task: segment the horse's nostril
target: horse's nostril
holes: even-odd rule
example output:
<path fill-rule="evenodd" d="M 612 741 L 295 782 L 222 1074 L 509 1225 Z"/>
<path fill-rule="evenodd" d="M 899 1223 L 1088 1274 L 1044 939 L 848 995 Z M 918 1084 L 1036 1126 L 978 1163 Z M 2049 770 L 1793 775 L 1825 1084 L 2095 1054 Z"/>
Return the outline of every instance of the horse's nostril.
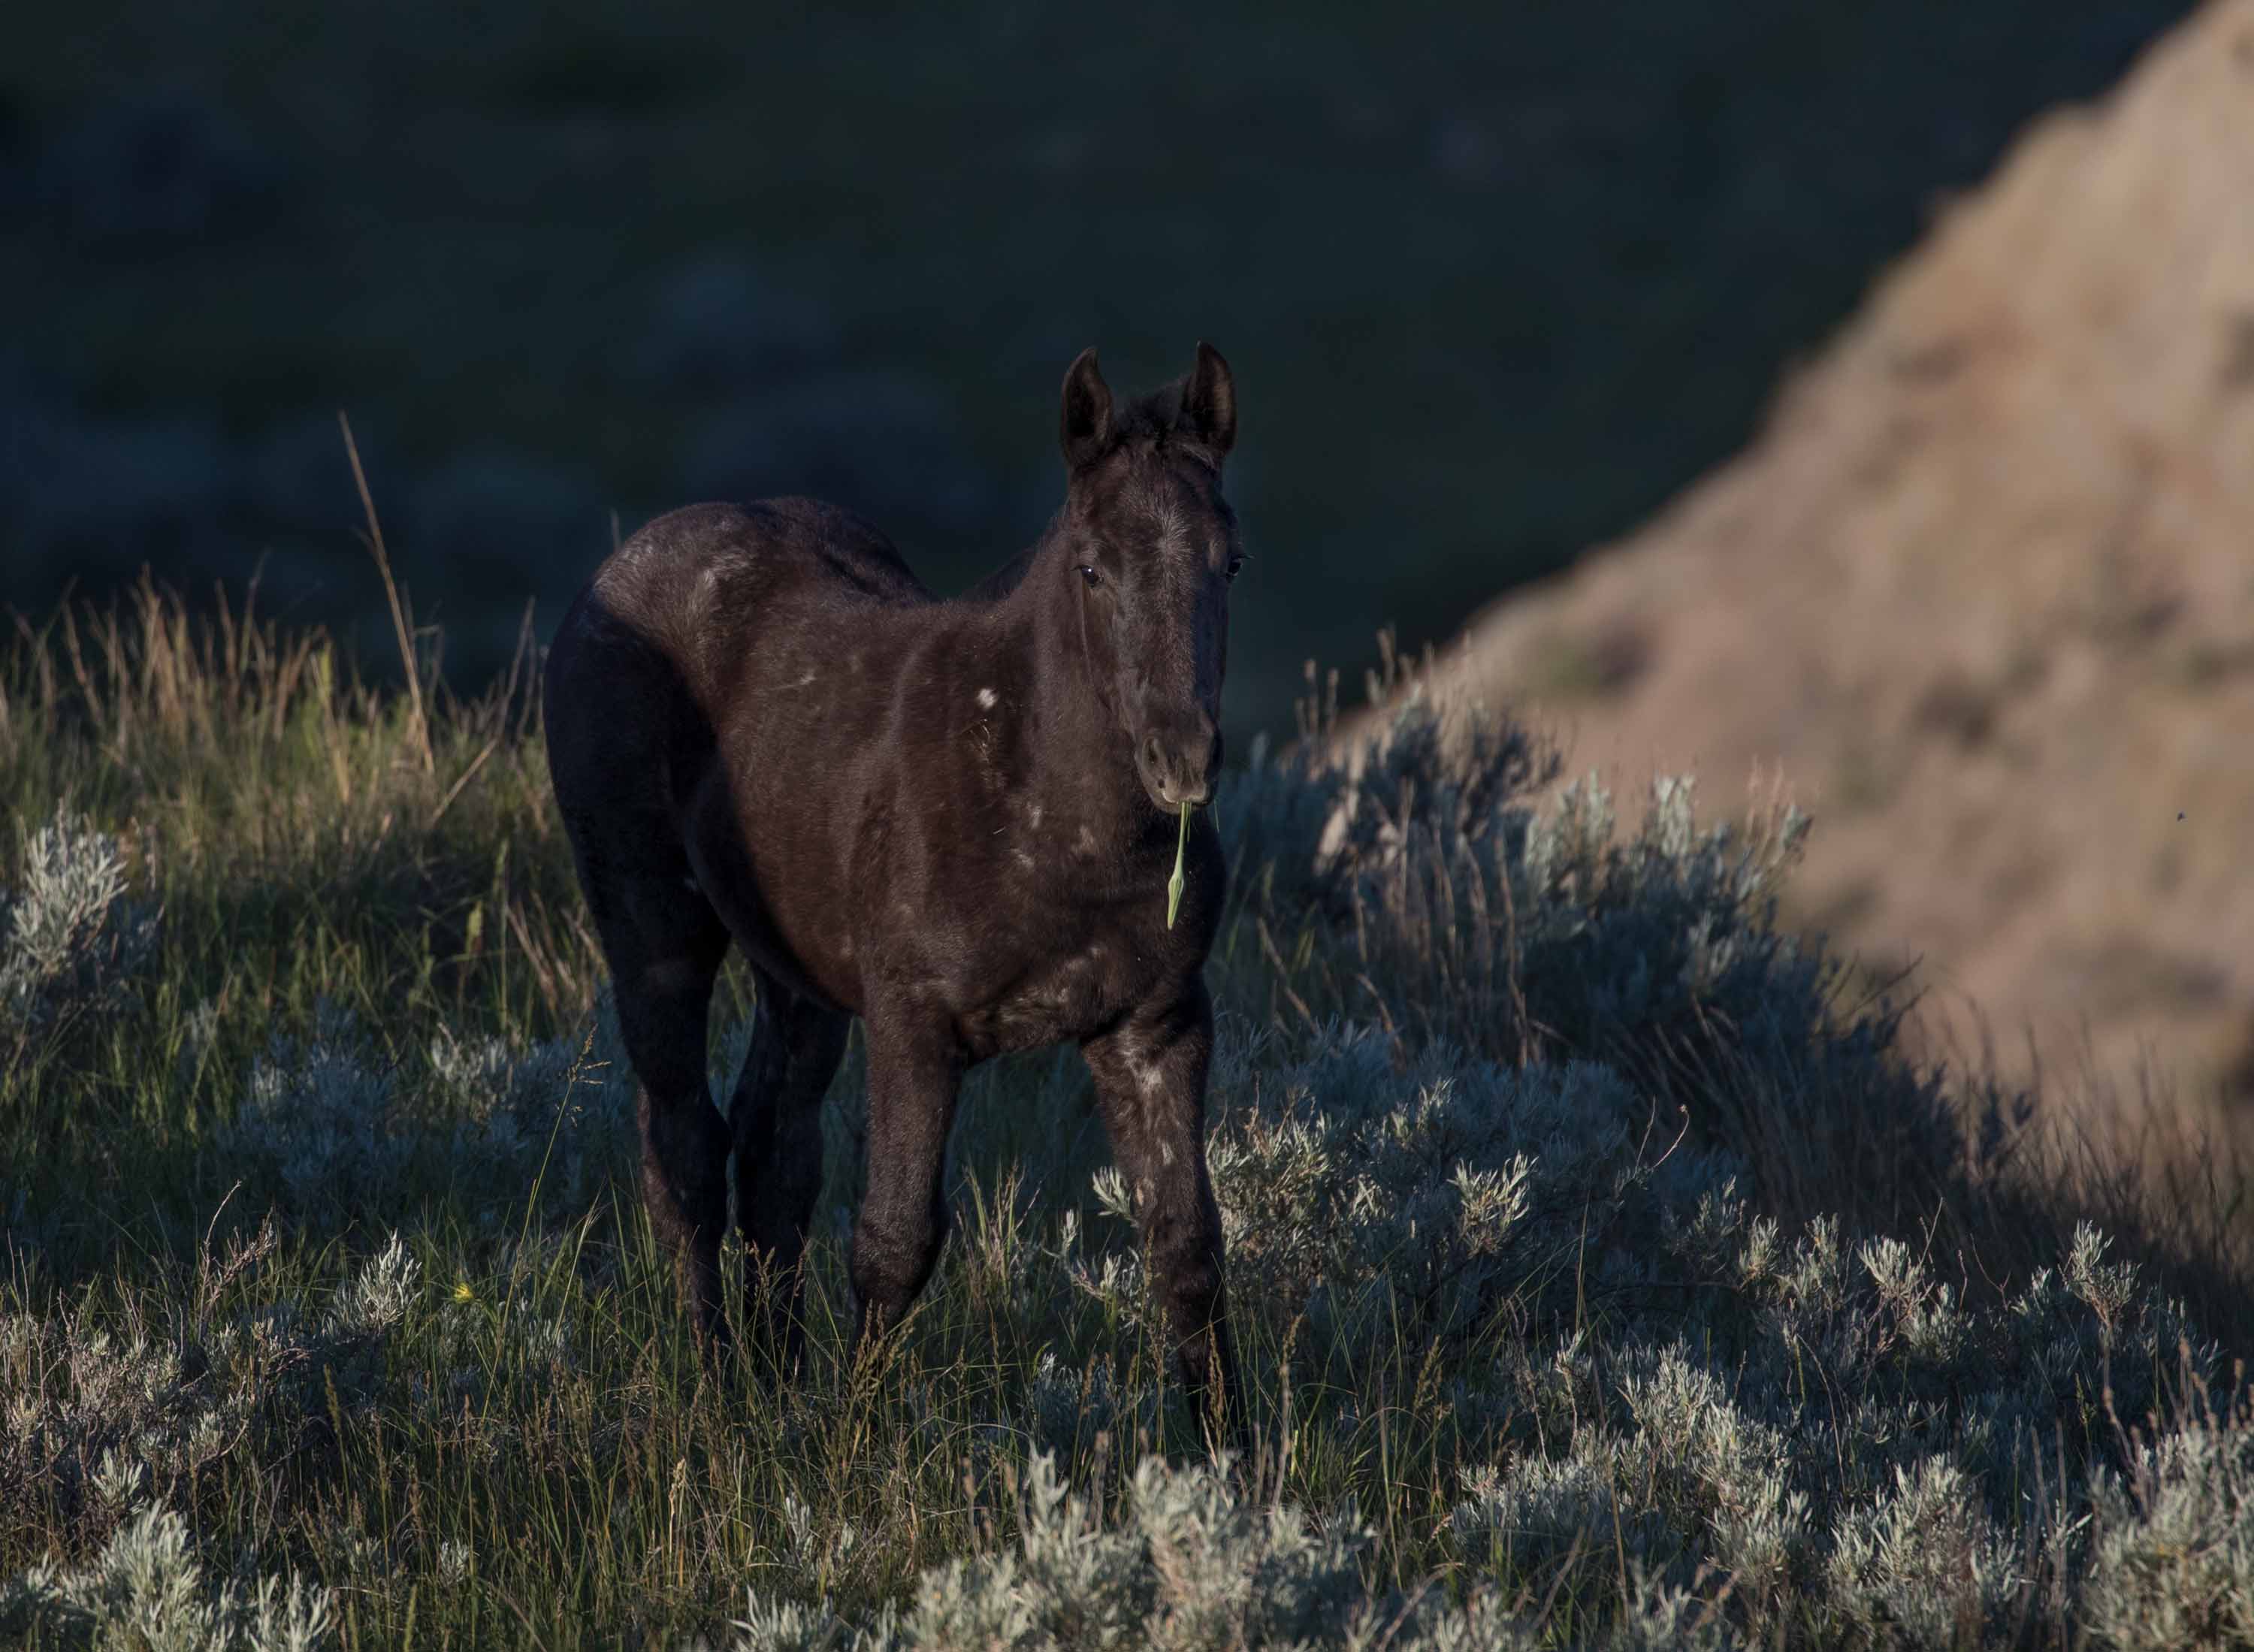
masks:
<path fill-rule="evenodd" d="M 1142 742 L 1141 755 L 1145 767 L 1155 774 L 1163 774 L 1166 766 L 1164 748 L 1157 735 L 1150 735 Z"/>

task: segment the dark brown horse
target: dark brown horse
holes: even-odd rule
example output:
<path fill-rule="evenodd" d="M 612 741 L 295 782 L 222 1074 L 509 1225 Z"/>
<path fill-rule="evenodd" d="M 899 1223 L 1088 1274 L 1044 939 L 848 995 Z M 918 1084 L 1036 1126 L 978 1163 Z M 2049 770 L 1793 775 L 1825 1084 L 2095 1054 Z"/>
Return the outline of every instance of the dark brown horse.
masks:
<path fill-rule="evenodd" d="M 881 533 L 848 511 L 803 498 L 687 507 L 651 522 L 604 563 L 563 621 L 546 668 L 546 727 L 554 787 L 607 961 L 639 1091 L 644 1197 L 708 1348 L 727 1346 L 718 1261 L 732 1148 L 748 1265 L 771 1280 L 769 1320 L 746 1323 L 794 1362 L 801 1346 L 798 1266 L 822 1172 L 818 1110 L 855 1014 L 864 1021 L 868 1059 L 868 1179 L 850 1254 L 863 1344 L 895 1324 L 931 1274 L 945 1231 L 942 1164 L 964 1069 L 996 1054 L 1068 1040 L 1082 1048 L 1117 1159 L 1132 1188 L 1182 1381 L 1200 1405 L 1216 1381 L 1233 1422 L 1242 1416 L 1224 1309 L 1222 1228 L 1204 1156 L 1204 1102 L 1214 1015 L 1201 971 L 1222 913 L 1226 867 L 1208 813 L 1194 817 L 1179 921 L 1166 920 L 1181 806 L 1208 802 L 1219 766 L 1228 585 L 1243 562 L 1221 474 L 1236 429 L 1233 379 L 1220 354 L 1201 344 L 1191 374 L 1118 410 L 1089 350 L 1074 360 L 1062 387 L 1065 501 L 1040 541 L 962 598 L 935 600 Z M 757 977 L 754 1035 L 725 1119 L 707 1091 L 707 1004 L 732 940 Z"/>

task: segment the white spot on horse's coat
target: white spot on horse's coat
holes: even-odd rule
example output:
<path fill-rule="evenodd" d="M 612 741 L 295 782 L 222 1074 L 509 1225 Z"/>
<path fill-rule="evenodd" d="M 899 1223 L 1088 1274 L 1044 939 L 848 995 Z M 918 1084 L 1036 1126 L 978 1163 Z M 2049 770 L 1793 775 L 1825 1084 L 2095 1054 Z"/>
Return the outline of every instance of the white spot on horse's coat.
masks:
<path fill-rule="evenodd" d="M 1161 1140 L 1160 1146 L 1160 1158 L 1162 1166 L 1170 1167 L 1174 1164 L 1175 1151 L 1171 1140 Z"/>
<path fill-rule="evenodd" d="M 816 673 L 812 668 L 808 668 L 804 675 L 790 686 L 794 689 L 806 687 L 813 683 L 816 678 Z"/>
<path fill-rule="evenodd" d="M 1014 858 L 1021 868 L 1028 872 L 1035 870 L 1036 864 L 1032 856 L 1021 847 L 1014 851 Z"/>
<path fill-rule="evenodd" d="M 1033 803 L 1028 807 L 1027 820 L 1029 827 L 1039 828 L 1043 816 L 1043 808 L 1038 803 Z"/>
<path fill-rule="evenodd" d="M 1092 830 L 1083 822 L 1079 829 L 1074 844 L 1075 851 L 1083 856 L 1095 854 L 1096 849 L 1096 844 Z"/>
<path fill-rule="evenodd" d="M 991 709 L 998 704 L 998 697 L 993 689 L 990 687 L 981 687 L 976 695 L 977 703 L 982 708 Z"/>

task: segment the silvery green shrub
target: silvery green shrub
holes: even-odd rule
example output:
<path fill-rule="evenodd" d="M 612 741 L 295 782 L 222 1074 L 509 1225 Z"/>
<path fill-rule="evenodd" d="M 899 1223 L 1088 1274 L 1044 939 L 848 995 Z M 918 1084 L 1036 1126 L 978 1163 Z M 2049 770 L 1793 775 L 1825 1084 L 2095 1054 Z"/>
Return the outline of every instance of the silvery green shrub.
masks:
<path fill-rule="evenodd" d="M 115 838 L 98 830 L 85 818 L 63 810 L 50 822 L 22 836 L 18 887 L 0 891 L 0 1029 L 12 1026 L 18 1043 L 83 1014 L 112 1007 L 123 998 L 157 949 L 158 923 L 153 911 L 128 899 L 130 882 L 122 850 Z"/>
<path fill-rule="evenodd" d="M 1232 1652 L 1267 1647 L 1304 1652 L 1524 1652 L 1560 1643 L 1536 1611 L 1476 1582 L 1459 1597 L 1436 1585 L 1400 1591 L 1372 1585 L 1364 1572 L 1373 1533 L 1350 1508 L 1315 1517 L 1287 1504 L 1247 1502 L 1224 1470 L 1144 1458 L 1128 1485 L 1122 1517 L 1108 1523 L 1090 1502 L 1072 1494 L 1045 1455 L 1032 1460 L 1018 1489 L 1015 1536 L 993 1550 L 927 1569 L 907 1598 L 857 1625 L 826 1606 L 751 1593 L 730 1652 L 985 1652 L 1003 1647 L 1045 1652 Z M 1726 1623 L 1705 1604 L 1634 1572 L 1620 1608 L 1605 1627 L 1567 1643 L 1600 1648 L 1723 1648 L 1737 1644 Z"/>
<path fill-rule="evenodd" d="M 1882 1154 L 1912 1178 L 1957 1165 L 1964 1153 L 1938 1078 L 1918 1073 L 1897 1054 L 1900 1012 L 1885 1005 L 1839 1015 L 1843 963 L 1777 928 L 1775 897 L 1799 858 L 1810 822 L 1789 805 L 1701 827 L 1690 779 L 1658 778 L 1639 818 L 1624 827 L 1612 796 L 1592 775 L 1540 802 L 1558 767 L 1554 754 L 1511 723 L 1469 714 L 1446 725 L 1432 703 L 1412 691 L 1364 748 L 1344 759 L 1308 748 L 1258 762 L 1232 783 L 1218 810 L 1226 838 L 1265 921 L 1314 923 L 1342 1008 L 1416 1044 L 1434 1041 L 1517 1061 L 1536 1053 L 1600 1058 L 1701 1108 L 1700 1127 L 1742 1136 L 1775 1130 L 1779 1097 L 1825 1096 L 1785 1128 L 1818 1183 L 1844 1159 Z"/>
<path fill-rule="evenodd" d="M 57 1502 L 66 1511 L 122 1511 L 151 1494 L 162 1495 L 237 1447 L 258 1401 L 256 1386 L 233 1381 L 226 1370 L 193 1373 L 186 1339 L 137 1327 L 127 1332 L 88 1324 L 74 1315 L 36 1316 L 11 1310 L 0 1319 L 0 1373 L 10 1400 L 0 1419 L 0 1498 Z"/>
<path fill-rule="evenodd" d="M 90 1648 L 131 1648 L 139 1652 L 313 1652 L 333 1642 L 333 1604 L 328 1590 L 298 1575 L 262 1575 L 251 1585 L 211 1578 L 197 1558 L 186 1521 L 172 1510 L 151 1507 L 122 1524 L 93 1564 L 77 1570 L 37 1565 L 0 1585 L 0 1634 L 32 1638 L 41 1645 Z"/>
<path fill-rule="evenodd" d="M 2090 1227 L 2010 1295 L 1974 1302 L 1901 1240 L 1854 1237 L 1829 1218 L 1790 1232 L 1749 1208 L 1744 1160 L 1663 1135 L 1652 1099 L 1611 1067 L 1585 1061 L 1510 1067 L 1341 1025 L 1286 1049 L 1225 1020 L 1215 1060 L 1210 1158 L 1228 1228 L 1234 1291 L 1298 1327 L 1294 1357 L 1355 1389 L 1437 1358 L 1440 1400 L 1465 1465 L 1464 1494 L 1446 1530 L 1464 1561 L 1523 1587 L 1614 1596 L 1624 1562 L 1663 1592 L 1726 1589 L 1736 1620 L 1755 1628 L 1809 1623 L 1883 1645 L 1992 1638 L 2070 1560 L 2069 1512 L 2116 1446 L 2104 1403 L 2128 1417 L 2164 1414 L 2185 1384 L 2221 1379 L 2220 1354 Z M 1142 1283 L 1131 1259 L 1079 1255 L 1072 1264 L 1089 1294 L 1132 1298 Z M 1061 1449 L 1074 1397 L 1054 1381 L 1040 1395 L 1033 1437 Z M 1110 1171 L 1097 1176 L 1098 1208 L 1124 1222 L 1135 1192 Z M 2060 1449 L 2071 1483 L 2026 1500 Z M 2236 1520 L 2236 1503 L 2193 1502 L 2202 1522 Z"/>
<path fill-rule="evenodd" d="M 112 1321 L 60 1307 L 37 1312 L 0 1298 L 0 1502 L 21 1508 L 52 1507 L 73 1522 L 106 1530 L 136 1508 L 179 1497 L 224 1459 L 288 1447 L 333 1396 L 354 1409 L 370 1402 L 382 1387 L 382 1348 L 416 1307 L 420 1268 L 396 1234 L 385 1246 L 357 1265 L 326 1304 L 290 1297 L 225 1317 L 179 1315 L 158 1326 L 138 1317 Z"/>
<path fill-rule="evenodd" d="M 1616 1552 L 1629 1554 L 1641 1562 L 1680 1544 L 1655 1511 L 1623 1513 L 1614 1486 L 1616 1466 L 1609 1452 L 1592 1449 L 1559 1459 L 1528 1452 L 1504 1465 L 1475 1467 L 1465 1480 L 1463 1498 L 1448 1517 L 1448 1535 L 1460 1554 L 1501 1575 L 1530 1578 L 1569 1598 L 1584 1592 L 1601 1591 L 1614 1572 Z"/>
<path fill-rule="evenodd" d="M 1348 889 L 1362 886 L 1438 844 L 1479 846 L 1498 865 L 1530 827 L 1528 796 L 1557 777 L 1560 762 L 1555 751 L 1517 723 L 1474 710 L 1446 724 L 1438 706 L 1414 692 L 1396 704 L 1376 736 L 1367 746 L 1343 760 L 1310 758 L 1318 769 L 1343 770 L 1316 788 L 1316 796 L 1334 799 L 1311 858 L 1313 871 Z"/>
<path fill-rule="evenodd" d="M 1854 1504 L 1842 1513 L 1826 1567 L 1830 1597 L 1839 1616 L 1866 1643 L 1938 1648 L 1982 1642 L 2002 1629 L 2023 1580 L 2020 1552 L 1998 1532 L 1989 1516 L 1982 1490 L 1958 1466 L 1939 1456 L 1894 1469 L 1894 1482 L 1871 1502 Z"/>
<path fill-rule="evenodd" d="M 570 1214 L 584 1210 L 632 1152 L 634 1081 L 619 1032 L 613 1001 L 606 993 L 584 1032 L 523 1046 L 489 1037 L 471 1042 L 444 1028 L 428 1046 L 427 1060 L 435 1081 L 430 1132 L 445 1137 L 444 1152 L 454 1169 L 454 1186 L 485 1220 L 522 1202 L 536 1190 L 548 1208 Z"/>
<path fill-rule="evenodd" d="M 1078 1649 L 1144 1648 L 1169 1652 L 1265 1646 L 1373 1647 L 1417 1606 L 1368 1590 L 1358 1563 L 1370 1533 L 1351 1515 L 1310 1522 L 1289 1508 L 1246 1505 L 1221 1474 L 1205 1466 L 1174 1468 L 1153 1456 L 1137 1466 L 1122 1522 L 1108 1526 L 1087 1501 L 1072 1494 L 1045 1455 L 1031 1461 L 1018 1492 L 1016 1541 L 987 1553 L 948 1562 L 926 1572 L 908 1600 L 887 1609 L 867 1628 L 848 1627 L 826 1609 L 752 1597 L 738 1627 L 737 1652 L 792 1652 L 831 1646 L 871 1652 L 914 1648 L 936 1652 L 1006 1647 Z M 1395 1637 L 1390 1644 L 1411 1648 L 1432 1642 Z"/>
<path fill-rule="evenodd" d="M 2124 1472 L 2101 1474 L 2096 1488 L 2087 1612 L 2088 1625 L 2102 1644 L 2123 1647 L 2254 1644 L 2254 1430 L 2244 1414 L 2223 1419 L 2203 1419 L 2148 1440 L 2135 1452 Z"/>
<path fill-rule="evenodd" d="M 1617 1247 L 1614 1220 L 1644 1172 L 1634 1133 L 1637 1100 L 1611 1071 L 1586 1062 L 1510 1069 L 1433 1046 L 1404 1064 L 1392 1043 L 1367 1028 L 1336 1026 L 1300 1059 L 1261 1069 L 1225 1041 L 1213 1088 L 1222 1121 L 1208 1152 L 1223 1214 L 1234 1285 L 1289 1316 L 1304 1311 L 1317 1348 L 1389 1363 L 1406 1347 L 1457 1351 L 1493 1331 L 1495 1314 L 1508 1309 L 1522 1319 L 1535 1298 L 1573 1291 L 1576 1270 L 1606 1281 L 1638 1265 Z M 1592 1253 L 1577 1216 L 1592 1208 L 1603 1212 Z"/>
<path fill-rule="evenodd" d="M 253 1188 L 270 1192 L 284 1211 L 299 1221 L 339 1225 L 363 1212 L 394 1207 L 416 1145 L 399 1108 L 396 1078 L 367 1047 L 350 1013 L 324 1000 L 312 1037 L 300 1039 L 277 1034 L 252 1066 L 246 1098 L 218 1137 L 219 1150 Z"/>
<path fill-rule="evenodd" d="M 1656 1438 L 1608 1438 L 1593 1427 L 1563 1471 L 1531 1457 L 1479 1482 L 1452 1522 L 1460 1538 L 1517 1543 L 1513 1565 L 1460 1574 L 1456 1587 L 1389 1588 L 1366 1575 L 1371 1532 L 1350 1509 L 1317 1519 L 1285 1504 L 1249 1503 L 1223 1471 L 1144 1458 L 1114 1519 L 1070 1491 L 1046 1455 L 1032 1460 L 1017 1490 L 1015 1534 L 996 1546 L 925 1570 L 906 1598 L 858 1622 L 824 1605 L 753 1592 L 735 1627 L 734 1652 L 983 1652 L 984 1648 L 1407 1648 L 1427 1652 L 1546 1646 L 1630 1648 L 1789 1644 L 1924 1648 L 2025 1644 L 2031 1587 L 2060 1572 L 2076 1547 L 2069 1534 L 2005 1530 L 1989 1514 L 1982 1490 L 1962 1470 L 1935 1456 L 1897 1466 L 1874 1496 L 1842 1503 L 1829 1533 L 1803 1525 L 1799 1539 L 1818 1559 L 1747 1636 L 1731 1587 L 1743 1574 L 1655 1563 L 1678 1532 L 1648 1502 L 1680 1502 L 1676 1517 L 1712 1531 L 1714 1508 L 1771 1475 L 1788 1443 L 1753 1430 L 1732 1438 L 1718 1394 L 1662 1355 L 1639 1378 Z M 2245 1644 L 2248 1634 L 2244 1535 L 2248 1439 L 2194 1431 L 2171 1438 L 2146 1465 L 2147 1492 L 2101 1489 L 2088 1548 L 2096 1560 L 2060 1602 L 2085 1622 L 2096 1644 L 2141 1648 Z M 1637 1462 L 1651 1452 L 1669 1458 L 1658 1478 L 1684 1477 L 1654 1494 L 1637 1488 Z M 1559 1606 L 1571 1606 L 1572 1633 L 1559 1634 Z"/>
<path fill-rule="evenodd" d="M 590 1034 L 520 1046 L 491 1038 L 467 1040 L 444 1027 L 429 1043 L 421 1069 L 381 1055 L 352 1014 L 324 1001 L 309 1037 L 277 1034 L 253 1063 L 245 1098 L 218 1136 L 219 1151 L 258 1200 L 272 1203 L 299 1227 L 331 1230 L 379 1215 L 396 1221 L 404 1207 L 444 1199 L 489 1226 L 538 1194 L 550 1208 L 581 1212 L 610 1178 L 630 1135 L 632 1083 L 606 1005 Z"/>

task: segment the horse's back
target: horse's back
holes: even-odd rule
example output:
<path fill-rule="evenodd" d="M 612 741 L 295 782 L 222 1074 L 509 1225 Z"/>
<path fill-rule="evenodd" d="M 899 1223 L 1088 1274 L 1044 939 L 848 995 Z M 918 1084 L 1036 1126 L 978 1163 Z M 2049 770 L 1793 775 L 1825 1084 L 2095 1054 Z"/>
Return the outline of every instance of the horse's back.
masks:
<path fill-rule="evenodd" d="M 703 504 L 682 508 L 653 519 L 603 562 L 567 612 L 550 651 L 549 684 L 570 703 L 580 683 L 606 702 L 621 668 L 631 671 L 636 658 L 663 665 L 691 694 L 709 695 L 715 669 L 731 669 L 757 646 L 759 633 L 816 618 L 824 611 L 920 605 L 932 597 L 880 530 L 850 511 L 815 500 L 787 498 L 740 504 Z"/>
<path fill-rule="evenodd" d="M 931 597 L 882 531 L 850 511 L 812 499 L 788 498 L 737 504 L 703 504 L 682 508 L 653 519 L 600 565 L 582 597 L 654 646 L 678 651 L 710 640 L 716 626 L 762 617 L 762 610 L 778 599 L 830 597 L 883 604 L 928 602 Z"/>
<path fill-rule="evenodd" d="M 711 812 L 722 746 L 741 756 L 776 744 L 802 748 L 881 715 L 883 695 L 808 694 L 815 662 L 889 626 L 900 609 L 927 606 L 933 598 L 881 531 L 851 512 L 809 499 L 689 506 L 654 519 L 606 559 L 568 610 L 549 653 L 544 710 L 552 783 L 592 902 L 599 908 L 627 885 L 676 887 L 710 868 L 690 864 L 696 818 Z M 745 910 L 733 928 L 766 927 L 760 914 Z"/>

